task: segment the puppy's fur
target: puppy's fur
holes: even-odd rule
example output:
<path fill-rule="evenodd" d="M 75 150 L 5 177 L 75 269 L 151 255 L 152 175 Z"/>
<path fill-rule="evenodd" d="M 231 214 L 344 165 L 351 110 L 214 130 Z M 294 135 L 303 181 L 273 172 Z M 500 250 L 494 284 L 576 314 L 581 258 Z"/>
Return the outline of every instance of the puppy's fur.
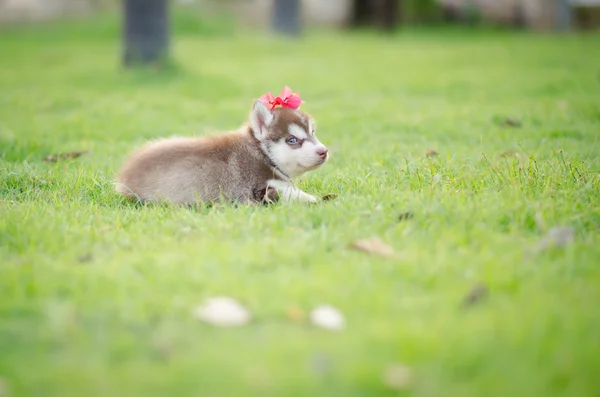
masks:
<path fill-rule="evenodd" d="M 324 145 L 319 142 L 315 135 L 313 119 L 305 113 L 287 108 L 268 109 L 262 102 L 256 101 L 250 114 L 250 123 L 237 131 L 220 136 L 205 138 L 181 138 L 161 140 L 150 143 L 131 155 L 117 176 L 117 191 L 126 197 L 144 202 L 165 201 L 181 204 L 218 201 L 224 198 L 230 201 L 255 203 L 276 198 L 286 201 L 317 202 L 315 198 L 292 185 L 292 179 L 307 172 L 318 168 L 328 160 L 328 152 Z"/>

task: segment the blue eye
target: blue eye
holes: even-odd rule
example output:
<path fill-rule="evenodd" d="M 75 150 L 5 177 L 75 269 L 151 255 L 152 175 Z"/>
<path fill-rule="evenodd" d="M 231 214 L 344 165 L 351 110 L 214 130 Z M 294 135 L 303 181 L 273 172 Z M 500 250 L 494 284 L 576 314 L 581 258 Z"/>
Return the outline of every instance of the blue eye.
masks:
<path fill-rule="evenodd" d="M 294 144 L 298 143 L 298 141 L 296 137 L 292 137 L 287 140 L 288 145 L 289 144 Z"/>

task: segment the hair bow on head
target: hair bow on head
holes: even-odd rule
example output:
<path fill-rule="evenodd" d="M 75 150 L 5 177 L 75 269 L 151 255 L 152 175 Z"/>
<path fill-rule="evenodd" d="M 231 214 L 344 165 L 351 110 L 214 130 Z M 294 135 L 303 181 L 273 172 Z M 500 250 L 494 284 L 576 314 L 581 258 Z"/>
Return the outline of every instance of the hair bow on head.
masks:
<path fill-rule="evenodd" d="M 268 108 L 269 110 L 273 110 L 276 106 L 280 106 L 285 108 L 298 109 L 303 102 L 300 97 L 300 93 L 293 93 L 291 89 L 287 86 L 285 86 L 280 95 L 276 97 L 270 92 L 260 97 L 260 101 L 264 103 Z"/>

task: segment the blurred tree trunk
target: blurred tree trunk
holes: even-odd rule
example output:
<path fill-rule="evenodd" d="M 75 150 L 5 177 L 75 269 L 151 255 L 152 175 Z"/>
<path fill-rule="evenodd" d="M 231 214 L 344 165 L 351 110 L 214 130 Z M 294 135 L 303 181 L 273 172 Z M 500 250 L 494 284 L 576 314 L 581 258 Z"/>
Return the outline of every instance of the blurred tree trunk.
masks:
<path fill-rule="evenodd" d="M 125 66 L 129 66 L 137 64 L 159 64 L 166 60 L 169 56 L 170 32 L 168 6 L 169 0 L 124 0 L 124 48 L 123 62 Z"/>
<path fill-rule="evenodd" d="M 378 8 L 377 17 L 378 24 L 381 29 L 388 31 L 393 31 L 397 26 L 399 22 L 400 16 L 400 11 L 399 4 L 400 0 L 379 0 Z"/>
<path fill-rule="evenodd" d="M 356 27 L 368 25 L 374 25 L 379 28 L 388 31 L 392 31 L 396 28 L 400 21 L 402 7 L 401 0 L 353 0 L 353 15 L 352 19 L 353 25 Z"/>
<path fill-rule="evenodd" d="M 371 9 L 370 0 L 353 0 L 353 9 L 352 22 L 353 26 L 357 27 L 367 25 L 371 22 Z"/>
<path fill-rule="evenodd" d="M 570 5 L 568 0 L 557 0 L 557 29 L 563 31 L 567 30 L 571 30 L 573 17 L 572 12 L 572 6 Z"/>
<path fill-rule="evenodd" d="M 272 24 L 274 31 L 282 34 L 294 36 L 301 34 L 301 0 L 275 0 L 273 8 L 272 19 Z"/>

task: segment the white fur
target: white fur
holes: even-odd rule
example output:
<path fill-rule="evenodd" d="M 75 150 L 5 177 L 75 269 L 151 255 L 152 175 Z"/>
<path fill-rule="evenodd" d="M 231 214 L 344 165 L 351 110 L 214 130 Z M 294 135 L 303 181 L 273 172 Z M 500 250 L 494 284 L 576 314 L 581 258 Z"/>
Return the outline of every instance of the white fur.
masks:
<path fill-rule="evenodd" d="M 304 128 L 299 125 L 295 124 L 291 124 L 288 126 L 288 130 L 289 134 L 294 136 L 299 139 L 304 140 L 308 138 L 308 135 Z"/>
<path fill-rule="evenodd" d="M 316 152 L 319 147 L 325 147 L 319 142 L 316 144 L 306 141 L 303 143 L 302 147 L 296 149 L 292 148 L 283 140 L 275 143 L 270 146 L 270 153 L 273 160 L 284 172 L 292 178 L 299 176 L 322 165 L 324 161 Z"/>
<path fill-rule="evenodd" d="M 261 145 L 269 154 L 272 160 L 285 175 L 292 179 L 309 171 L 320 167 L 328 159 L 320 156 L 316 151 L 325 149 L 324 145 L 314 137 L 314 123 L 312 119 L 308 119 L 309 131 L 297 124 L 289 124 L 288 133 L 303 141 L 301 148 L 293 148 L 289 146 L 285 139 L 275 142 L 268 142 L 268 128 L 272 124 L 274 116 L 262 102 L 257 101 L 254 105 L 250 118 L 252 128 L 257 139 L 261 141 Z M 267 185 L 276 190 L 283 202 L 301 202 L 316 203 L 317 199 L 294 186 L 290 181 L 270 180 Z M 317 142 L 313 142 L 309 138 L 313 138 Z"/>
<path fill-rule="evenodd" d="M 274 189 L 278 192 L 280 199 L 285 202 L 296 202 L 315 203 L 318 201 L 315 197 L 304 192 L 300 189 L 296 187 L 291 183 L 278 180 L 268 180 L 268 186 Z"/>
<path fill-rule="evenodd" d="M 260 101 L 256 101 L 254 104 L 253 109 L 250 116 L 250 122 L 256 138 L 260 141 L 263 141 L 268 134 L 268 128 L 272 122 L 274 118 L 273 114 L 269 111 L 267 107 Z"/>

